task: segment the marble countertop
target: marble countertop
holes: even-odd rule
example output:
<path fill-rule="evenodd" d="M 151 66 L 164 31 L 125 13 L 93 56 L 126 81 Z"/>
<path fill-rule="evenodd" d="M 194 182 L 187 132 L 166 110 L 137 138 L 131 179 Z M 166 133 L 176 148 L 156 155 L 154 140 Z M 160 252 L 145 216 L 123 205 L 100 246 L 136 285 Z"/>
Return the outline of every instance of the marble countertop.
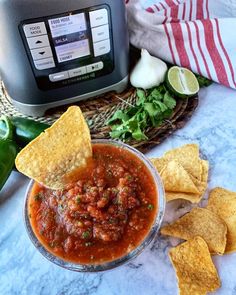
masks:
<path fill-rule="evenodd" d="M 109 272 L 96 274 L 84 274 L 76 273 L 62 269 L 46 260 L 34 247 L 31 243 L 24 228 L 22 212 L 25 191 L 29 180 L 14 171 L 0 194 L 0 295 L 24 294 L 43 295 L 79 295 L 90 295 L 94 294 L 101 295 L 134 295 L 138 294 L 153 295 L 174 295 L 178 293 L 175 274 L 168 257 L 169 246 L 174 245 L 176 241 L 159 236 L 153 245 L 147 249 L 131 263 Z M 200 91 L 200 106 L 186 127 L 180 130 L 162 144 L 151 151 L 147 156 L 160 156 L 168 149 L 192 142 L 199 143 L 203 157 L 209 160 L 210 166 L 209 189 L 219 185 L 236 192 L 236 91 L 217 85 L 213 85 Z M 213 259 L 222 281 L 222 287 L 214 294 L 222 294 L 227 295 L 236 294 L 236 253 L 222 257 L 216 256 Z M 191 207 L 187 202 L 182 206 L 183 201 L 176 201 L 167 205 L 165 221 L 169 221 L 181 215 Z"/>

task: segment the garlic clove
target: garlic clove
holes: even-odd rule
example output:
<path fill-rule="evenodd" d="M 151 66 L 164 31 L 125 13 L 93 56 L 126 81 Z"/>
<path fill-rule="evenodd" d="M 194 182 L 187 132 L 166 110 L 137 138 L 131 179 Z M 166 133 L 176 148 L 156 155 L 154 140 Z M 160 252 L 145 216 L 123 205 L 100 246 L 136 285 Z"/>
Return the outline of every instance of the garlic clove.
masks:
<path fill-rule="evenodd" d="M 140 59 L 134 68 L 130 76 L 130 81 L 132 86 L 139 88 L 148 89 L 153 87 L 158 86 L 165 80 L 165 76 L 167 71 L 167 66 L 163 61 L 158 58 L 151 56 L 147 50 L 146 49 L 142 49 L 141 53 L 141 57 Z"/>

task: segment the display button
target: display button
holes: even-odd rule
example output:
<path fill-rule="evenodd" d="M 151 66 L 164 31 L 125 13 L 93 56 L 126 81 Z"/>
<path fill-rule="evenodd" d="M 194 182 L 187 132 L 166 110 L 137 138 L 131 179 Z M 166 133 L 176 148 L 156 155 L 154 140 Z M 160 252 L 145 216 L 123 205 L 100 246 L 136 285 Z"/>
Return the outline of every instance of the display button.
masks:
<path fill-rule="evenodd" d="M 81 68 L 77 68 L 67 71 L 69 72 L 69 76 L 70 78 L 83 75 L 87 73 L 86 67 L 79 67 Z"/>
<path fill-rule="evenodd" d="M 35 49 L 31 50 L 31 54 L 33 58 L 33 60 L 38 60 L 54 56 L 52 55 L 52 51 L 50 47 L 45 47 L 43 48 Z"/>
<path fill-rule="evenodd" d="M 42 35 L 42 36 L 27 38 L 27 41 L 30 49 L 36 49 L 38 48 L 50 46 L 49 40 L 47 35 Z"/>
<path fill-rule="evenodd" d="M 98 42 L 93 44 L 94 48 L 94 53 L 95 57 L 103 55 L 109 53 L 111 48 L 110 45 L 110 41 L 109 39 L 107 40 Z"/>
<path fill-rule="evenodd" d="M 102 25 L 104 26 L 97 27 L 92 29 L 92 36 L 94 44 L 96 42 L 98 42 L 104 40 L 109 39 L 109 26 L 107 25 Z"/>
<path fill-rule="evenodd" d="M 49 75 L 49 78 L 51 82 L 55 82 L 67 79 L 69 78 L 69 74 L 68 71 L 63 71 L 65 72 L 61 72 Z"/>
<path fill-rule="evenodd" d="M 87 72 L 88 73 L 94 72 L 100 70 L 102 70 L 104 66 L 103 62 L 100 62 L 96 63 L 86 66 Z"/>
<path fill-rule="evenodd" d="M 54 68 L 55 66 L 54 60 L 51 56 L 51 58 L 48 58 L 41 60 L 34 61 L 34 66 L 35 64 L 36 69 L 41 70 L 49 69 L 50 68 Z"/>
<path fill-rule="evenodd" d="M 46 27 L 45 28 L 45 23 L 43 22 L 39 22 L 37 23 L 36 23 L 24 25 L 23 30 L 24 28 L 24 32 L 26 36 L 27 37 L 31 37 L 43 35 L 47 34 Z"/>
<path fill-rule="evenodd" d="M 101 9 L 93 11 L 92 11 L 88 14 L 90 14 L 90 23 L 91 27 L 97 27 L 103 25 L 108 24 L 108 13 L 106 9 L 104 8 L 105 9 Z"/>

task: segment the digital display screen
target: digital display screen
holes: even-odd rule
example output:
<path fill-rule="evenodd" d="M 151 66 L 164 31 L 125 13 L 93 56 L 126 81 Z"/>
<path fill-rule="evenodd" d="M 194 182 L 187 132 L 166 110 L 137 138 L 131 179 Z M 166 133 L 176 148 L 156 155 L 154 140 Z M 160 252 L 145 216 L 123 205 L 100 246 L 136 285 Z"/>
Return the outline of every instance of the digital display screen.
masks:
<path fill-rule="evenodd" d="M 58 62 L 60 63 L 76 59 L 82 57 L 90 55 L 90 51 L 88 35 L 86 23 L 85 15 L 86 14 L 82 13 L 77 14 L 48 20 L 55 49 L 57 56 Z"/>

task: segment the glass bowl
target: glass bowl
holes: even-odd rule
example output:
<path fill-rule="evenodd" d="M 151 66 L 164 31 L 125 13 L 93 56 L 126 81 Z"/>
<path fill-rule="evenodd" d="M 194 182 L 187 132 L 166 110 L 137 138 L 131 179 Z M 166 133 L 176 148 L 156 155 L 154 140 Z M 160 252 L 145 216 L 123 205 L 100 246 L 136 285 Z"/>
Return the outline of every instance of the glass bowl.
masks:
<path fill-rule="evenodd" d="M 118 259 L 114 260 L 110 262 L 105 262 L 102 264 L 79 264 L 72 262 L 67 262 L 47 251 L 43 245 L 39 241 L 33 231 L 30 222 L 28 214 L 28 204 L 29 194 L 33 185 L 34 181 L 32 179 L 29 184 L 25 195 L 24 212 L 23 212 L 26 229 L 29 237 L 33 244 L 40 253 L 46 258 L 53 263 L 59 266 L 72 271 L 81 272 L 97 272 L 109 270 L 125 264 L 129 262 L 140 254 L 154 239 L 157 235 L 159 229 L 163 219 L 165 208 L 165 197 L 163 185 L 160 177 L 157 171 L 152 164 L 145 155 L 140 152 L 134 148 L 122 142 L 111 140 L 92 140 L 92 144 L 105 144 L 114 145 L 120 148 L 127 150 L 132 153 L 142 161 L 146 166 L 150 172 L 154 180 L 156 186 L 157 194 L 157 198 L 158 208 L 155 220 L 149 232 L 142 242 L 133 250 L 124 256 Z"/>

